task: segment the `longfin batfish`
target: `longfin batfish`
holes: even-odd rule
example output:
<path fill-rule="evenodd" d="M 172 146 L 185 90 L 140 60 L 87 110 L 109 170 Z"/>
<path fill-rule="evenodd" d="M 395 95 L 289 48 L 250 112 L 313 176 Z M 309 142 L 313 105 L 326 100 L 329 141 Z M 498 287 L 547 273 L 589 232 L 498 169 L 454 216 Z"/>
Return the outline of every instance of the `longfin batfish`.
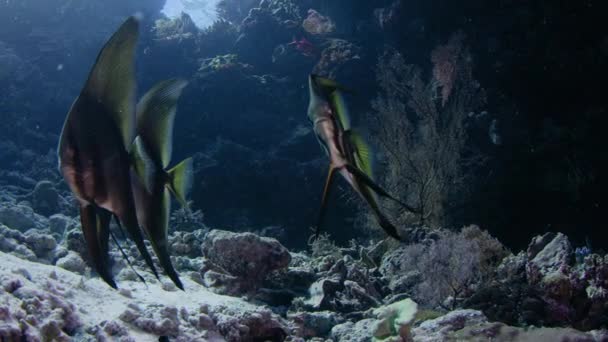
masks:
<path fill-rule="evenodd" d="M 398 200 L 376 184 L 374 180 L 372 166 L 372 152 L 361 136 L 352 130 L 350 120 L 343 93 L 348 90 L 331 80 L 314 75 L 310 75 L 309 82 L 310 100 L 308 110 L 308 118 L 312 122 L 315 134 L 323 149 L 329 157 L 330 165 L 328 174 L 323 192 L 320 211 L 315 234 L 319 234 L 319 230 L 327 205 L 327 200 L 336 170 L 340 173 L 353 188 L 368 204 L 379 224 L 387 234 L 396 239 L 401 240 L 396 228 L 382 212 L 378 202 L 377 196 L 386 197 L 400 204 L 410 211 L 417 210 Z"/>
<path fill-rule="evenodd" d="M 138 224 L 131 185 L 130 164 L 130 156 L 128 150 L 133 140 L 135 121 L 134 98 L 135 89 L 134 70 L 134 57 L 139 28 L 139 20 L 135 17 L 129 17 L 101 50 L 84 86 L 67 115 L 61 135 L 58 150 L 59 168 L 71 190 L 79 201 L 82 227 L 95 270 L 111 286 L 116 288 L 108 260 L 109 224 L 111 214 L 115 215 L 134 241 L 139 251 L 154 274 L 158 278 L 152 259 L 145 245 L 142 232 Z"/>
<path fill-rule="evenodd" d="M 171 262 L 168 246 L 167 236 L 170 210 L 170 191 L 185 208 L 186 206 L 186 195 L 192 183 L 192 159 L 188 158 L 170 170 L 166 171 L 170 163 L 172 151 L 172 136 L 177 102 L 182 90 L 187 83 L 181 80 L 169 80 L 161 82 L 151 89 L 140 101 L 137 106 L 137 136 L 132 149 L 134 168 L 137 176 L 133 183 L 133 187 L 138 219 L 148 236 L 162 267 L 178 288 L 184 289 L 183 285 Z"/>

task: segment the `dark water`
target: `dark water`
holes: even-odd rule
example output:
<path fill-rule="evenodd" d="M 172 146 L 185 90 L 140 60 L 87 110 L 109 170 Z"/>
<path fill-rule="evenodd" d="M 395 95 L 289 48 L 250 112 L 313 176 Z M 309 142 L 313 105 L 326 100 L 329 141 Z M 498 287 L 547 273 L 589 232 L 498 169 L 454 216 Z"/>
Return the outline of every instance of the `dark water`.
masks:
<path fill-rule="evenodd" d="M 354 91 L 346 97 L 355 123 L 374 145 L 378 182 L 409 204 L 420 204 L 420 188 L 404 180 L 409 176 L 423 180 L 433 173 L 433 188 L 424 194 L 425 224 L 452 228 L 477 223 L 514 249 L 525 246 L 535 233 L 560 230 L 581 246 L 587 238 L 595 248 L 606 248 L 605 220 L 608 158 L 604 131 L 608 120 L 604 83 L 608 70 L 608 38 L 601 1 L 351 1 L 294 0 L 290 1 L 223 1 L 218 23 L 200 30 L 186 15 L 169 23 L 160 13 L 164 1 L 134 1 L 0 0 L 0 185 L 5 193 L 19 196 L 28 193 L 39 180 L 51 180 L 67 194 L 56 167 L 54 152 L 65 115 L 82 85 L 101 45 L 127 16 L 139 11 L 145 15 L 137 56 L 138 93 L 142 94 L 158 80 L 180 76 L 190 82 L 179 104 L 175 132 L 174 161 L 194 154 L 196 162 L 195 184 L 191 194 L 192 208 L 203 212 L 206 225 L 234 230 L 263 231 L 278 238 L 288 247 L 304 248 L 316 218 L 328 163 L 311 130 L 306 114 L 308 102 L 307 76 L 312 72 L 331 77 Z M 346 183 L 339 181 L 339 190 L 333 193 L 324 227 L 340 242 L 380 233 Z M 422 224 L 420 217 L 406 217 L 393 210 L 401 229 Z M 412 152 L 421 173 L 394 165 Z M 434 105 L 434 109 L 416 110 L 416 101 Z M 450 154 L 435 154 L 437 148 L 450 149 Z M 436 136 L 429 133 L 433 124 L 440 128 Z"/>

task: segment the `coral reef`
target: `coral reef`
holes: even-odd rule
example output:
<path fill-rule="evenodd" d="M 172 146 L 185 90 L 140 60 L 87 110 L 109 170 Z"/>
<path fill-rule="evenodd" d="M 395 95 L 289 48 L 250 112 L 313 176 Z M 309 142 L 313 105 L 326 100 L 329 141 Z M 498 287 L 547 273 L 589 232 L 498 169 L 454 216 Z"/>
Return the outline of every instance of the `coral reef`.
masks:
<path fill-rule="evenodd" d="M 501 321 L 511 324 L 536 324 L 548 326 L 571 326 L 583 330 L 591 330 L 600 328 L 608 323 L 606 294 L 608 290 L 608 259 L 597 254 L 587 254 L 581 262 L 577 263 L 571 244 L 566 236 L 560 233 L 548 233 L 534 238 L 525 252 L 505 258 L 496 271 L 496 279 L 487 283 L 476 292 L 464 305 L 469 307 L 483 310 L 490 319 Z"/>
<path fill-rule="evenodd" d="M 174 212 L 174 219 L 188 230 L 171 232 L 168 239 L 177 271 L 185 275 L 186 295 L 165 279 L 159 283 L 146 269 L 134 246 L 123 245 L 134 269 L 130 269 L 114 246 L 110 254 L 122 288 L 115 292 L 90 274 L 79 228 L 72 218 L 59 213 L 48 219 L 21 208 L 15 213 L 31 218 L 26 225 L 20 220 L 5 220 L 24 229 L 36 221 L 42 228 L 20 231 L 0 224 L 0 281 L 0 337 L 92 341 L 98 340 L 151 341 L 162 335 L 176 341 L 320 341 L 329 339 L 333 341 L 432 341 L 456 339 L 481 340 L 488 338 L 531 339 L 541 336 L 599 341 L 608 335 L 601 327 L 606 324 L 607 259 L 591 252 L 576 253 L 564 234 L 547 234 L 534 238 L 525 252 L 513 255 L 486 232 L 473 225 L 458 232 L 432 231 L 417 234 L 419 243 L 397 246 L 383 241 L 365 246 L 353 242 L 349 247 L 337 247 L 326 234 L 311 243 L 311 254 L 290 252 L 275 239 L 252 234 L 207 229 L 200 213 Z M 563 326 L 568 325 L 587 332 L 564 328 L 519 328 L 528 324 Z M 144 285 L 135 272 L 148 282 Z"/>
<path fill-rule="evenodd" d="M 491 14 L 473 3 L 410 3 L 403 1 L 221 0 L 217 10 L 221 20 L 201 30 L 186 13 L 172 20 L 158 14 L 164 1 L 93 1 L 0 1 L 0 20 L 6 24 L 0 36 L 0 225 L 0 340 L 156 341 L 165 336 L 171 341 L 361 341 L 409 339 L 415 341 L 470 340 L 608 340 L 608 292 L 608 257 L 590 246 L 580 247 L 586 229 L 595 244 L 597 224 L 604 216 L 602 170 L 589 167 L 605 159 L 602 153 L 588 153 L 604 143 L 605 111 L 601 87 L 587 77 L 605 69 L 608 38 L 590 22 L 576 21 L 576 27 L 586 27 L 590 38 L 581 40 L 571 21 L 584 15 L 581 11 L 557 19 L 558 5 L 533 6 L 511 3 Z M 181 209 L 172 212 L 168 242 L 174 265 L 186 284 L 186 293 L 179 291 L 162 274 L 160 283 L 146 269 L 136 249 L 124 242 L 117 226 L 111 228 L 134 267 L 130 267 L 113 242 L 110 253 L 112 269 L 122 286 L 118 292 L 108 289 L 91 270 L 73 198 L 56 171 L 56 142 L 61 120 L 86 72 L 86 62 L 118 22 L 135 11 L 143 11 L 140 77 L 146 88 L 160 73 L 189 79 L 176 125 L 178 153 L 196 154 L 192 211 Z M 347 95 L 355 123 L 365 126 L 363 112 L 385 124 L 370 127 L 388 186 L 407 202 L 419 202 L 426 210 L 420 217 L 400 216 L 398 224 L 407 235 L 405 244 L 369 239 L 369 226 L 350 219 L 357 208 L 349 198 L 337 197 L 327 224 L 337 236 L 322 236 L 310 246 L 306 244 L 326 166 L 305 117 L 307 76 L 311 71 L 334 78 L 355 92 Z M 422 225 L 456 226 L 480 220 L 510 246 L 523 246 L 548 223 L 563 222 L 564 234 L 549 233 L 534 238 L 525 251 L 513 255 L 487 232 L 471 225 L 460 230 L 431 230 Z M 490 178 L 498 184 L 475 195 L 477 181 Z M 479 163 L 478 146 L 491 157 L 488 165 Z M 571 87 L 585 88 L 583 99 L 573 99 Z M 513 94 L 539 100 L 513 104 Z M 575 65 L 575 80 L 563 80 L 569 66 Z M 530 76 L 553 75 L 550 84 Z M 577 118 L 556 116 L 562 107 Z M 528 188 L 540 189 L 540 196 L 531 196 Z M 585 1 L 586 11 L 600 12 Z M 535 24 L 544 31 L 529 32 Z M 572 198 L 560 204 L 552 199 Z"/>

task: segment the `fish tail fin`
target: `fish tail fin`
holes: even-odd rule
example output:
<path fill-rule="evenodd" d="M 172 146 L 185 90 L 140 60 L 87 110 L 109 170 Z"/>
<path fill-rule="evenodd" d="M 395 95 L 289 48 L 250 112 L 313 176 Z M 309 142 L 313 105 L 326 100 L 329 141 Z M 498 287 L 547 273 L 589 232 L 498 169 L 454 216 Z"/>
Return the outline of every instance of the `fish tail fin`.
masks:
<path fill-rule="evenodd" d="M 188 208 L 187 199 L 186 201 L 187 195 L 191 188 L 193 183 L 193 158 L 187 158 L 174 167 L 168 171 L 168 183 L 167 185 L 169 189 L 184 208 Z"/>
<path fill-rule="evenodd" d="M 80 215 L 83 234 L 86 242 L 88 251 L 95 270 L 106 283 L 113 288 L 117 290 L 117 286 L 114 280 L 110 266 L 109 253 L 109 234 L 110 232 L 109 225 L 111 218 L 111 213 L 106 210 L 97 207 L 93 205 L 80 206 Z"/>
<path fill-rule="evenodd" d="M 330 165 L 323 192 L 321 202 L 317 223 L 314 229 L 314 234 L 315 240 L 319 236 L 320 232 L 320 228 L 326 211 L 327 206 L 327 202 L 333 181 L 336 169 L 333 165 Z"/>

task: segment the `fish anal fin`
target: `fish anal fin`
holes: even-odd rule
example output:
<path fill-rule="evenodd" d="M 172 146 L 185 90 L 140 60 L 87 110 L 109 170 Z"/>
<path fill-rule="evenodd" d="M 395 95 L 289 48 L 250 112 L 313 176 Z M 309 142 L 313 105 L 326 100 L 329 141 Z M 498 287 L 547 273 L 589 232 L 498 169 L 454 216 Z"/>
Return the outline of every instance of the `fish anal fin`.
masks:
<path fill-rule="evenodd" d="M 105 210 L 92 205 L 82 205 L 80 208 L 80 214 L 82 230 L 93 265 L 96 271 L 103 280 L 112 288 L 117 289 L 117 286 L 113 278 L 109 261 L 109 225 L 111 218 L 111 213 Z"/>
<path fill-rule="evenodd" d="M 150 235 L 151 242 L 160 263 L 165 272 L 179 289 L 184 290 L 184 287 L 180 279 L 178 274 L 172 264 L 169 251 L 167 234 L 168 236 L 168 227 L 170 211 L 170 194 L 168 189 L 164 189 L 164 192 L 161 201 L 160 225 L 158 226 L 159 230 Z"/>
<path fill-rule="evenodd" d="M 395 197 L 390 194 L 380 186 L 376 184 L 374 180 L 372 179 L 361 170 L 355 166 L 351 164 L 346 164 L 345 166 L 347 170 L 353 174 L 362 184 L 366 186 L 373 191 L 378 195 L 389 199 L 395 202 L 400 205 L 407 210 L 414 213 L 418 213 L 419 209 L 415 208 L 404 203 Z"/>
<path fill-rule="evenodd" d="M 327 206 L 327 202 L 330 192 L 336 170 L 335 166 L 330 165 L 324 188 L 322 195 L 319 213 L 317 223 L 315 229 L 315 237 L 319 237 L 318 236 L 320 232 L 320 227 L 324 218 Z"/>

